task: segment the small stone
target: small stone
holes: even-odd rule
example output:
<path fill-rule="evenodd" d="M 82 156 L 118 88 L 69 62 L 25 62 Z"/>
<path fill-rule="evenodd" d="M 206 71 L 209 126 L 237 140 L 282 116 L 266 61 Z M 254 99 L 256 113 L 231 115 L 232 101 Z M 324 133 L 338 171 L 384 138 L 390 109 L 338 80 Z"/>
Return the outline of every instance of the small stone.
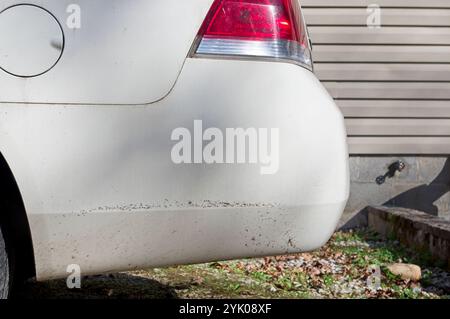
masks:
<path fill-rule="evenodd" d="M 421 269 L 419 266 L 411 264 L 396 263 L 387 266 L 390 272 L 391 272 L 395 275 L 399 276 L 404 280 L 419 281 L 421 278 Z"/>

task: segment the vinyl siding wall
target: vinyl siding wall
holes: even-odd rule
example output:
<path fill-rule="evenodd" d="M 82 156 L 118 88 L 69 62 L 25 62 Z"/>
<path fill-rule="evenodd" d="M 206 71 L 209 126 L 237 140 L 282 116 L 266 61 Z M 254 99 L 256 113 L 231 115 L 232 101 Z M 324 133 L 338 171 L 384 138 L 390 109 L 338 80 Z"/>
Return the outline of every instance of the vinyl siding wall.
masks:
<path fill-rule="evenodd" d="M 315 71 L 344 113 L 348 130 L 350 150 L 351 154 L 411 154 L 415 155 L 450 154 L 450 0 L 301 0 L 313 44 L 313 55 L 315 63 Z M 367 5 L 378 4 L 381 8 L 381 28 L 368 28 L 367 23 Z"/>

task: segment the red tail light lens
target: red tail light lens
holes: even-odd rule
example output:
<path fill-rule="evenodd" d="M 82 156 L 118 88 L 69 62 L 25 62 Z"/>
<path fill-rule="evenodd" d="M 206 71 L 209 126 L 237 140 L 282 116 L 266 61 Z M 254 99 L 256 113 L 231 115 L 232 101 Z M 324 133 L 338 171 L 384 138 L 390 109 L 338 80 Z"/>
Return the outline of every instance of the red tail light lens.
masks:
<path fill-rule="evenodd" d="M 270 59 L 287 60 L 312 69 L 312 65 L 309 42 L 306 27 L 297 0 L 215 0 L 199 32 L 195 55 L 212 55 L 268 58 Z"/>

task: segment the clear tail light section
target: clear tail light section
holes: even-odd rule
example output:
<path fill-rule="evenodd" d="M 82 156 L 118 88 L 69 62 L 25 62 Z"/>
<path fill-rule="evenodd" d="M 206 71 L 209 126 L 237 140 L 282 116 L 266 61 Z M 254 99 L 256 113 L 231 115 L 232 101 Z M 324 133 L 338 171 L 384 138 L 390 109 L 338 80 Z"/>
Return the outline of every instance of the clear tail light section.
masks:
<path fill-rule="evenodd" d="M 201 57 L 206 56 L 260 59 L 281 60 L 298 64 L 308 69 L 312 70 L 311 48 L 306 27 L 298 0 L 215 0 L 198 34 L 193 50 L 193 56 Z"/>

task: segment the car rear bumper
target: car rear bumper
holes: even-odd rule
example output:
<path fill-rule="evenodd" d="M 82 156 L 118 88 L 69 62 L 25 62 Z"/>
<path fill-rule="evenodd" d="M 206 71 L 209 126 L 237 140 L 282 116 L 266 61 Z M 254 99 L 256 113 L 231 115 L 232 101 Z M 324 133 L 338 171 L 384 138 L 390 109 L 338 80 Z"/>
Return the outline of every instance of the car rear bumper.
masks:
<path fill-rule="evenodd" d="M 291 64 L 229 60 L 187 59 L 176 84 L 168 96 L 156 103 L 145 105 L 80 106 L 76 105 L 5 105 L 0 134 L 1 150 L 11 167 L 21 190 L 29 218 L 36 258 L 38 279 L 53 278 L 66 275 L 67 264 L 80 264 L 83 274 L 230 258 L 257 256 L 309 250 L 319 247 L 329 239 L 340 218 L 349 194 L 348 158 L 345 127 L 342 115 L 329 95 L 310 71 Z M 228 128 L 279 129 L 278 167 L 274 174 L 261 174 L 261 163 L 180 163 L 174 163 L 171 153 L 176 142 L 170 139 L 175 129 L 184 128 L 193 132 L 195 121 L 201 120 L 203 129 L 216 128 L 223 132 Z"/>

